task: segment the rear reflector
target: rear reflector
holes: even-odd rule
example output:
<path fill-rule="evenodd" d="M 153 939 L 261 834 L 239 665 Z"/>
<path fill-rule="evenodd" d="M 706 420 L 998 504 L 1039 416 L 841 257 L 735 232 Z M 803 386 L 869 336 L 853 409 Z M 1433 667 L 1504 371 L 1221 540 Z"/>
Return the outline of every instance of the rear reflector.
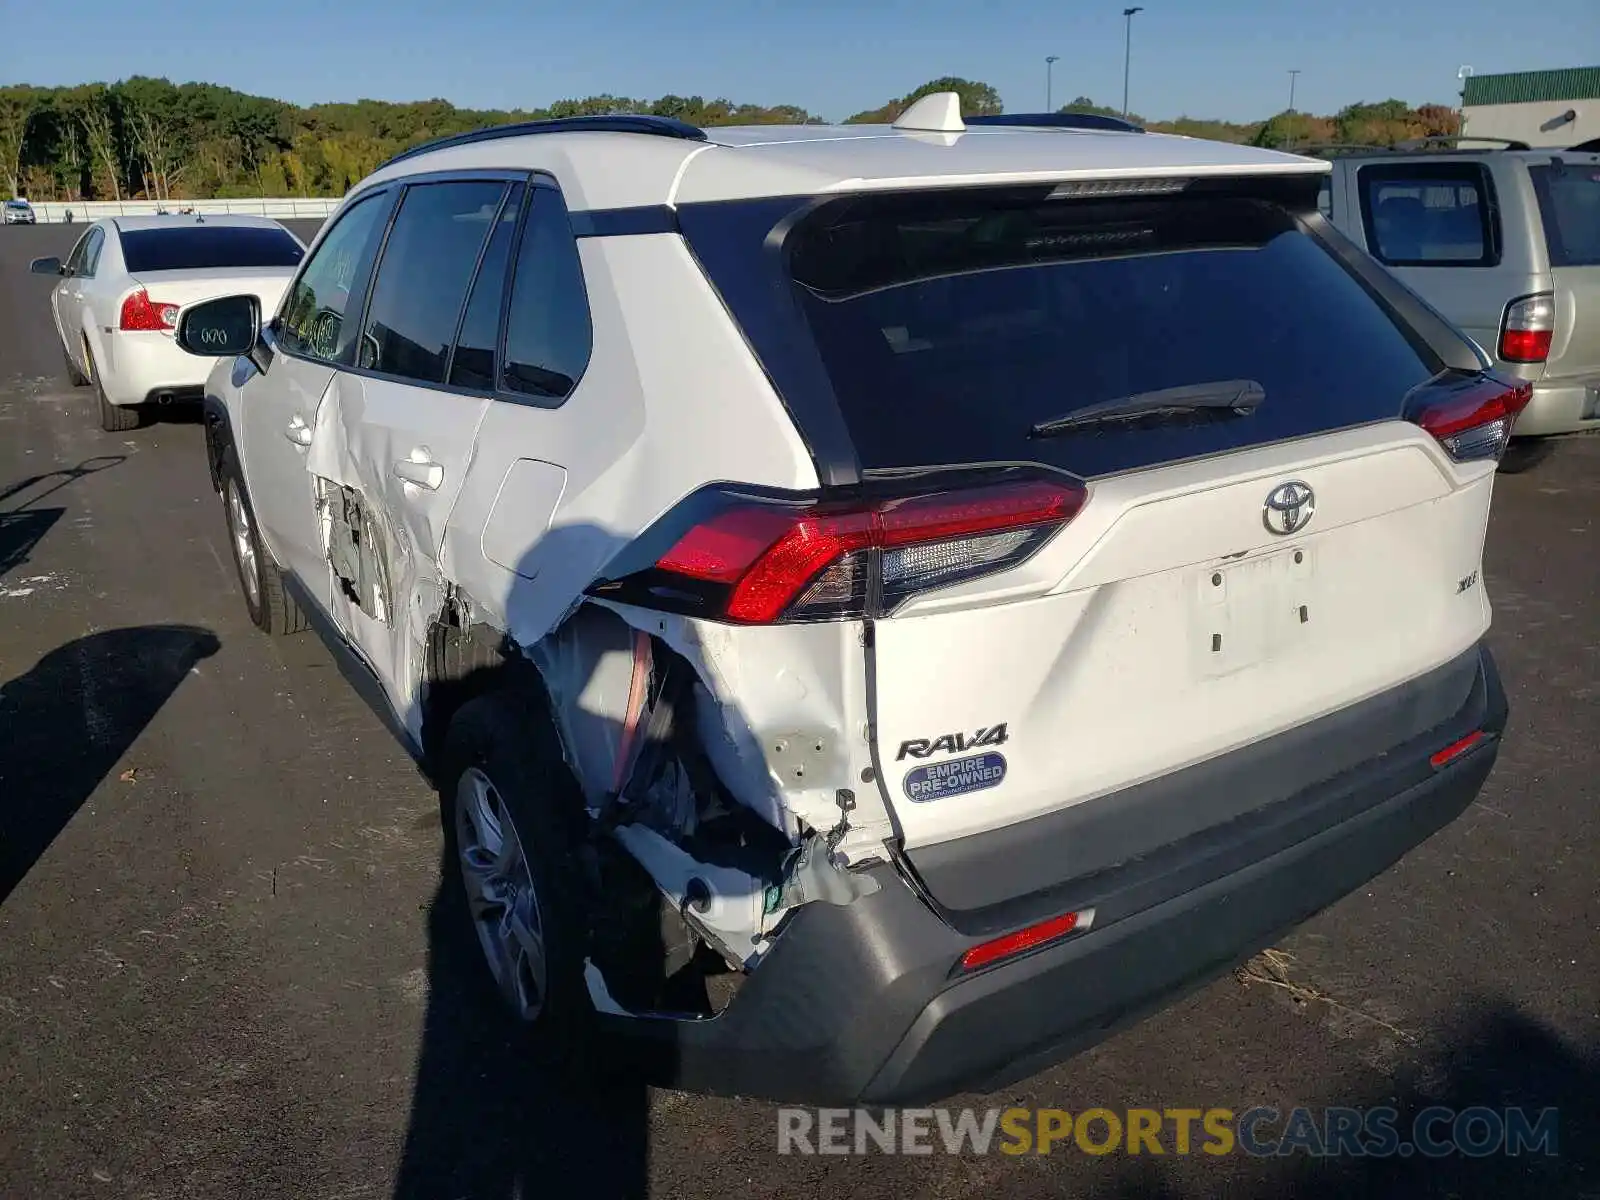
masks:
<path fill-rule="evenodd" d="M 1076 515 L 1087 496 L 1083 486 L 1067 480 L 1026 479 L 892 499 L 861 506 L 798 506 L 742 500 L 702 518 L 680 535 L 654 565 L 658 587 L 665 581 L 727 589 L 715 604 L 719 618 L 745 624 L 866 614 L 875 577 L 880 586 L 875 611 L 887 611 L 918 593 L 967 581 L 1018 565 Z"/>
<path fill-rule="evenodd" d="M 124 331 L 161 331 L 176 328 L 179 306 L 151 300 L 145 289 L 141 288 L 127 295 L 121 306 L 119 328 Z"/>
<path fill-rule="evenodd" d="M 975 970 L 1044 945 L 1082 928 L 1087 928 L 1093 910 L 1082 912 L 1071 912 L 1046 920 L 973 947 L 961 955 L 960 964 L 964 970 Z"/>
<path fill-rule="evenodd" d="M 1482 731 L 1476 731 L 1445 747 L 1431 756 L 1430 763 L 1436 769 L 1444 766 L 1465 754 L 1484 740 L 1486 736 Z"/>
<path fill-rule="evenodd" d="M 1509 382 L 1487 375 L 1465 377 L 1446 384 L 1435 383 L 1423 389 L 1412 418 L 1436 439 L 1456 461 L 1495 460 L 1502 455 L 1510 439 L 1517 416 L 1532 399 L 1532 384 L 1524 382 Z"/>
<path fill-rule="evenodd" d="M 1503 319 L 1498 353 L 1501 360 L 1519 363 L 1538 363 L 1548 360 L 1552 342 L 1555 314 L 1554 300 L 1552 293 L 1539 293 L 1513 300 L 1507 305 Z"/>

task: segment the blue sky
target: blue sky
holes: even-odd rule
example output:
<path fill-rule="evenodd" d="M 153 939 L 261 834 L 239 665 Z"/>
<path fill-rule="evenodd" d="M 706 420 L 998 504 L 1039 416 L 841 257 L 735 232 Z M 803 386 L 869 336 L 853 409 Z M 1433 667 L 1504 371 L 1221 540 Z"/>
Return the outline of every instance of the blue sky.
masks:
<path fill-rule="evenodd" d="M 1104 104 L 1120 105 L 1123 61 L 1123 3 L 1074 0 L 691 0 L 651 4 L 635 0 L 265 0 L 248 6 L 231 0 L 72 0 L 66 7 L 30 0 L 0 0 L 0 82 L 62 84 L 140 74 L 204 80 L 302 103 L 332 100 L 445 98 L 468 107 L 531 107 L 601 92 L 647 97 L 672 92 L 768 104 L 792 102 L 833 119 L 880 104 L 942 74 L 988 81 L 1013 112 L 1043 107 L 1046 54 L 1055 54 L 1055 103 L 1084 93 Z M 1600 61 L 1600 4 L 1595 0 L 1546 0 L 1518 5 L 1501 0 L 1345 0 L 1314 5 L 1270 0 L 1150 0 L 1134 19 L 1131 106 L 1150 118 L 1190 115 L 1242 120 L 1265 116 L 1288 105 L 1288 68 L 1300 68 L 1296 108 L 1326 113 L 1358 100 L 1451 101 L 1462 63 L 1481 73 L 1583 65 Z"/>

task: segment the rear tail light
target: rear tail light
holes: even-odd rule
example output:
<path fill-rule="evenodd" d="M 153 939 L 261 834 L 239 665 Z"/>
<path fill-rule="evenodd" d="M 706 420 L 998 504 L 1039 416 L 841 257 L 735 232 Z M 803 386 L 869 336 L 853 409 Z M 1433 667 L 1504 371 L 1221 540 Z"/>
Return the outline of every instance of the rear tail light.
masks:
<path fill-rule="evenodd" d="M 1532 398 L 1532 384 L 1524 382 L 1510 382 L 1485 374 L 1454 377 L 1445 383 L 1435 380 L 1419 391 L 1411 419 L 1436 438 L 1455 461 L 1497 460 L 1503 453 L 1510 439 L 1517 416 Z"/>
<path fill-rule="evenodd" d="M 1515 300 L 1507 305 L 1502 323 L 1498 356 L 1503 361 L 1519 363 L 1538 363 L 1547 361 L 1551 347 L 1555 317 L 1554 299 L 1552 293 L 1539 293 Z"/>
<path fill-rule="evenodd" d="M 679 530 L 674 522 L 667 547 L 655 560 L 593 589 L 600 594 L 631 594 L 641 603 L 690 611 L 745 625 L 882 614 L 927 591 L 968 581 L 1019 565 L 1076 515 L 1087 496 L 1083 486 L 1072 481 L 1034 478 L 979 485 L 858 504 L 789 503 L 703 494 L 688 507 L 708 510 Z"/>
<path fill-rule="evenodd" d="M 156 331 L 169 330 L 176 327 L 179 311 L 178 305 L 152 300 L 145 289 L 141 288 L 127 295 L 121 306 L 119 328 L 124 331 Z"/>

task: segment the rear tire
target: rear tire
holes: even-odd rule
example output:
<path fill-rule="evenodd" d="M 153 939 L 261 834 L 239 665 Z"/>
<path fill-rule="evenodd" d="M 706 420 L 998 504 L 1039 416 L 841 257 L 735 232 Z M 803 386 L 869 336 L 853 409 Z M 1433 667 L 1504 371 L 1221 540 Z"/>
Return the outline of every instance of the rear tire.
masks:
<path fill-rule="evenodd" d="M 503 689 L 468 700 L 455 714 L 445 735 L 438 780 L 447 854 L 445 888 L 464 916 L 456 925 L 473 942 L 506 1020 L 528 1039 L 533 1055 L 552 1068 L 568 1068 L 590 1063 L 596 1049 L 592 1008 L 585 979 L 584 877 L 580 863 L 585 821 L 581 791 L 554 746 L 548 714 L 513 690 Z"/>
<path fill-rule="evenodd" d="M 285 588 L 282 575 L 261 541 L 252 505 L 231 448 L 224 455 L 220 470 L 222 498 L 230 545 L 247 611 L 256 627 L 269 635 L 282 636 L 303 632 L 309 624 L 304 612 Z"/>
<path fill-rule="evenodd" d="M 1498 469 L 1503 474 L 1518 474 L 1531 470 L 1549 459 L 1555 450 L 1554 438 L 1528 438 L 1513 440 L 1503 454 Z"/>
<path fill-rule="evenodd" d="M 89 350 L 85 344 L 85 361 L 88 367 L 89 381 L 93 385 L 99 406 L 102 429 L 107 432 L 124 432 L 138 428 L 141 422 L 141 413 L 137 407 L 114 405 L 107 399 L 98 369 Z"/>

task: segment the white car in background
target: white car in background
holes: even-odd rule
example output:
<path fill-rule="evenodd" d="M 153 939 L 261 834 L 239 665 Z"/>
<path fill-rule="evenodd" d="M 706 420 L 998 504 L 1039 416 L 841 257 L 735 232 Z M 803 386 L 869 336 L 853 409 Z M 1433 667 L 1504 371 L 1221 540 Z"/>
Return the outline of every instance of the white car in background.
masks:
<path fill-rule="evenodd" d="M 211 363 L 181 351 L 172 337 L 182 307 L 220 296 L 243 293 L 257 296 L 265 311 L 275 308 L 305 252 L 304 245 L 278 221 L 254 216 L 154 216 L 108 218 L 89 225 L 65 262 L 55 257 L 38 258 L 31 263 L 32 273 L 61 276 L 50 297 L 72 384 L 96 387 L 103 427 L 107 431 L 130 430 L 140 423 L 142 405 L 200 400 Z"/>

